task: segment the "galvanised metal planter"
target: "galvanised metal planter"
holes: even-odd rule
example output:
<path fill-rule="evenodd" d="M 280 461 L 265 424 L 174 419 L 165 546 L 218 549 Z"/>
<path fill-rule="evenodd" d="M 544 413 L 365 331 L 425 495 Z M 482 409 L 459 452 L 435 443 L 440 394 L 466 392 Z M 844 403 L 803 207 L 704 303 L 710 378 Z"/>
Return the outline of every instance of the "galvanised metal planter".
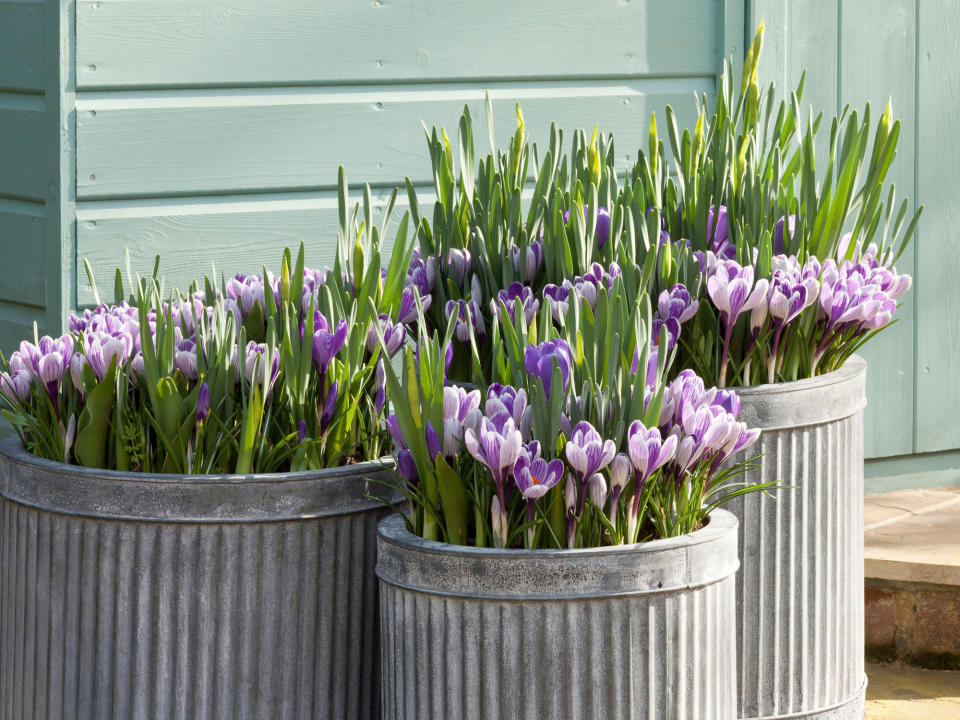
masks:
<path fill-rule="evenodd" d="M 379 464 L 367 463 L 313 472 L 241 476 L 148 475 L 89 469 L 38 459 L 11 437 L 0 443 L 0 493 L 3 497 L 0 560 L 0 719 L 15 720 L 26 718 L 89 720 L 105 718 L 163 719 L 312 718 L 355 720 L 379 717 L 378 598 L 374 573 L 376 525 L 384 510 L 364 493 L 383 494 L 367 480 L 386 473 Z"/>
<path fill-rule="evenodd" d="M 763 430 L 758 442 L 747 454 L 761 454 L 760 467 L 744 477 L 747 482 L 779 481 L 786 486 L 769 495 L 751 493 L 724 506 L 739 517 L 741 568 L 737 579 L 739 686 L 739 718 L 792 718 L 814 720 L 862 718 L 866 678 L 864 674 L 863 513 L 863 410 L 865 406 L 866 362 L 855 355 L 841 369 L 813 379 L 736 389 L 742 404 L 740 419 Z"/>
<path fill-rule="evenodd" d="M 570 718 L 725 720 L 736 717 L 735 624 L 736 520 L 731 514 L 717 510 L 706 527 L 687 536 L 636 545 L 597 549 L 532 551 L 483 549 L 426 541 L 409 533 L 400 515 L 382 520 L 378 537 L 377 575 L 380 579 L 384 720 L 511 720 L 515 718 Z"/>

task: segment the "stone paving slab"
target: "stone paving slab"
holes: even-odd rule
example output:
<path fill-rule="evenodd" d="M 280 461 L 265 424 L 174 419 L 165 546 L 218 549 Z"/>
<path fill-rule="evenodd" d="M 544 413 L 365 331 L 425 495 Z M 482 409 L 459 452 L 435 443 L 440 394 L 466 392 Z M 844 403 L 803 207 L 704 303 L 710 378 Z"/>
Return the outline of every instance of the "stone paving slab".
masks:
<path fill-rule="evenodd" d="M 868 664 L 866 669 L 869 680 L 867 695 L 865 720 L 960 720 L 960 671 L 924 670 L 896 665 Z"/>
<path fill-rule="evenodd" d="M 919 582 L 960 587 L 960 486 L 934 490 L 909 490 L 881 495 L 869 496 L 865 499 L 865 576 L 869 579 L 904 582 Z"/>
<path fill-rule="evenodd" d="M 865 502 L 865 623 L 867 656 L 873 660 L 906 662 L 916 666 L 945 669 L 960 669 L 960 486 L 935 490 L 908 490 L 866 497 Z"/>

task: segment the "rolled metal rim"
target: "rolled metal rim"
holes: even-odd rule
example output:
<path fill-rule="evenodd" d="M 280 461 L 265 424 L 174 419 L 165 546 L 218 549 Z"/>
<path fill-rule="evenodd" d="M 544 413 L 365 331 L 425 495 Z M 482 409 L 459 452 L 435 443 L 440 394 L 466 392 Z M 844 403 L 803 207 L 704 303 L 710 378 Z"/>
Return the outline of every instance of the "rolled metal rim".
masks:
<path fill-rule="evenodd" d="M 631 545 L 578 549 L 534 550 L 479 548 L 426 540 L 410 533 L 402 516 L 393 513 L 379 523 L 377 574 L 381 581 L 404 589 L 446 596 L 499 599 L 576 599 L 664 593 L 710 585 L 731 576 L 739 567 L 737 548 L 737 517 L 718 508 L 703 528 L 684 536 Z"/>
<path fill-rule="evenodd" d="M 8 500 L 39 509 L 70 515 L 111 519 L 182 522 L 260 522 L 308 519 L 368 511 L 382 505 L 379 496 L 393 503 L 401 498 L 392 486 L 391 475 L 395 464 L 392 457 L 313 471 L 240 475 L 236 474 L 177 474 L 141 473 L 81 467 L 37 457 L 25 450 L 17 437 L 13 436 L 0 441 L 0 496 Z"/>
<path fill-rule="evenodd" d="M 802 427 L 830 422 L 849 417 L 863 410 L 866 405 L 865 384 L 867 363 L 862 357 L 854 355 L 839 369 L 823 375 L 795 381 L 728 388 L 737 394 L 741 402 L 740 420 L 751 426 L 769 430 Z"/>

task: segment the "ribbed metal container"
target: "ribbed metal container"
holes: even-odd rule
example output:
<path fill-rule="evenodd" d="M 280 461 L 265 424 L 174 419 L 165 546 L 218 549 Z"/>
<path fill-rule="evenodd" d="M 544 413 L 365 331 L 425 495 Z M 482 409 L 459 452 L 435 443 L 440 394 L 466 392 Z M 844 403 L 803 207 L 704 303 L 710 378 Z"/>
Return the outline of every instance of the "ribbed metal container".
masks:
<path fill-rule="evenodd" d="M 140 475 L 82 468 L 37 459 L 10 437 L 0 444 L 0 486 L 3 536 L 0 551 L 0 717 L 5 720 L 206 719 L 373 719 L 379 717 L 378 598 L 374 573 L 376 524 L 384 512 L 364 494 L 384 495 L 385 489 L 367 480 L 385 476 L 380 464 L 368 463 L 314 472 L 243 476 Z"/>
<path fill-rule="evenodd" d="M 511 720 L 519 718 L 583 719 L 727 720 L 736 717 L 735 624 L 736 520 L 731 514 L 717 510 L 705 528 L 684 537 L 615 548 L 542 551 L 480 549 L 426 541 L 410 534 L 398 515 L 380 522 L 377 573 L 380 579 L 384 720 Z"/>
<path fill-rule="evenodd" d="M 759 441 L 747 454 L 761 454 L 760 467 L 747 475 L 748 482 L 778 481 L 787 486 L 771 494 L 752 493 L 723 506 L 739 517 L 741 568 L 737 578 L 739 685 L 739 718 L 794 718 L 808 720 L 844 720 L 863 717 L 866 680 L 864 671 L 863 510 L 863 410 L 865 406 L 866 362 L 854 356 L 840 370 L 813 379 L 736 389 L 742 404 L 740 420 L 763 430 Z"/>

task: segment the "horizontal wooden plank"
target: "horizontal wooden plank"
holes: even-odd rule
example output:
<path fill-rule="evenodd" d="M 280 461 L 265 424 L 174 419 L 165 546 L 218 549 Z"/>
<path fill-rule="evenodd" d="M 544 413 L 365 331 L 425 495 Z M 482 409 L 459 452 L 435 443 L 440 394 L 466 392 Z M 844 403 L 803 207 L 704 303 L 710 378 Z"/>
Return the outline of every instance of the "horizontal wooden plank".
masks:
<path fill-rule="evenodd" d="M 45 158 L 43 138 L 43 96 L 0 93 L 0 196 L 34 199 L 42 199 L 44 194 L 43 181 L 43 165 Z"/>
<path fill-rule="evenodd" d="M 478 148 L 488 147 L 482 87 L 453 89 L 411 90 L 384 89 L 347 93 L 300 91 L 251 95 L 237 92 L 206 94 L 183 91 L 175 94 L 85 97 L 77 100 L 77 186 L 79 198 L 109 198 L 288 191 L 336 187 L 337 167 L 345 163 L 351 178 L 375 184 L 396 184 L 408 176 L 417 183 L 433 180 L 421 120 L 446 127 L 455 138 L 458 119 L 465 102 L 470 105 Z M 646 142 L 650 113 L 672 103 L 684 125 L 694 121 L 694 92 L 712 89 L 712 78 L 679 81 L 639 81 L 550 84 L 541 86 L 496 88 L 491 91 L 497 137 L 504 146 L 516 127 L 515 102 L 520 100 L 530 137 L 543 143 L 553 120 L 566 129 L 600 127 L 614 134 L 625 158 Z"/>
<path fill-rule="evenodd" d="M 471 3 L 410 0 L 280 0 L 268 4 L 253 0 L 89 0 L 77 3 L 77 85 L 81 88 L 288 85 L 401 82 L 426 80 L 712 74 L 719 67 L 718 28 L 722 3 L 693 0 L 650 2 L 555 0 L 548 5 L 500 0 Z"/>
<path fill-rule="evenodd" d="M 0 6 L 0 91 L 18 91 L 27 90 L 42 91 L 44 87 L 44 19 L 44 2 L 17 2 L 1 1 Z"/>
<path fill-rule="evenodd" d="M 90 261 L 103 300 L 111 300 L 115 268 L 124 265 L 124 251 L 129 251 L 132 271 L 147 275 L 152 271 L 155 255 L 161 254 L 160 270 L 167 288 L 186 288 L 191 281 L 211 272 L 211 263 L 215 263 L 217 275 L 257 271 L 264 265 L 277 271 L 284 246 L 294 248 L 305 242 L 307 265 L 311 267 L 331 266 L 334 259 L 338 226 L 337 197 L 331 193 L 309 194 L 243 199 L 199 198 L 182 205 L 164 205 L 157 203 L 82 203 L 78 206 L 77 258 Z M 80 306 L 95 302 L 81 261 L 77 273 L 77 302 Z M 391 226 L 387 230 L 387 239 L 392 241 L 398 223 L 407 206 L 403 194 L 398 197 Z M 382 189 L 373 192 L 375 204 L 381 206 L 389 195 Z M 422 192 L 422 202 L 432 202 L 430 193 Z M 355 192 L 352 199 L 361 200 L 360 192 Z"/>
<path fill-rule="evenodd" d="M 0 295 L 0 299 L 38 307 L 44 307 L 46 288 L 43 235 L 45 226 L 43 214 L 5 209 L 13 203 L 0 203 Z M 40 210 L 44 207 L 37 205 Z"/>

